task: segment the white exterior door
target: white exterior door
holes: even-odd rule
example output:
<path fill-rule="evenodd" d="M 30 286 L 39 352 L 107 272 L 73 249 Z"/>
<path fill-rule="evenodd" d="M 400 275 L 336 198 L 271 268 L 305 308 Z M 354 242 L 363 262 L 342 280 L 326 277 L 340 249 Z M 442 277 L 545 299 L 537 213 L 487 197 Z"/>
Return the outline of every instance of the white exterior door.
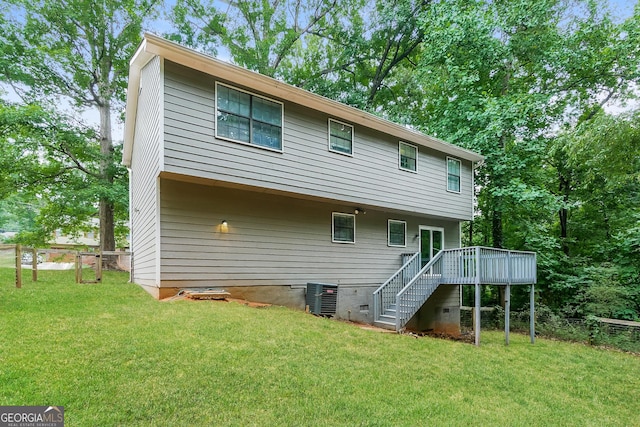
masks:
<path fill-rule="evenodd" d="M 422 266 L 426 265 L 431 259 L 435 255 L 441 250 L 444 249 L 444 228 L 438 227 L 425 226 L 421 225 L 419 229 L 420 242 L 419 242 L 421 261 Z"/>

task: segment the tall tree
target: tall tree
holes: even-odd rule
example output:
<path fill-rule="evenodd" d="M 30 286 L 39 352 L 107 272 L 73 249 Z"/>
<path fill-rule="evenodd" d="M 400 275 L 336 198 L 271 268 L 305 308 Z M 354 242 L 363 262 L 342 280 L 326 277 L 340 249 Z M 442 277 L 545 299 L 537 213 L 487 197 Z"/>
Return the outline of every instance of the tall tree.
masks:
<path fill-rule="evenodd" d="M 115 230 L 114 210 L 121 193 L 111 190 L 117 173 L 112 127 L 113 112 L 123 107 L 128 66 L 128 62 L 139 42 L 143 23 L 157 15 L 156 9 L 159 2 L 154 0 L 112 0 L 100 2 L 88 2 L 81 0 L 41 0 L 35 1 L 1 0 L 0 7 L 7 12 L 7 18 L 0 29 L 0 62 L 3 66 L 0 72 L 0 79 L 11 84 L 16 92 L 26 101 L 39 101 L 52 106 L 66 102 L 78 111 L 91 109 L 97 112 L 99 117 L 98 133 L 100 144 L 100 155 L 98 173 L 101 185 L 94 189 L 99 195 L 100 245 L 102 250 L 113 250 L 115 246 Z"/>
<path fill-rule="evenodd" d="M 177 30 L 168 37 L 194 47 L 200 47 L 213 54 L 228 53 L 237 64 L 265 75 L 276 76 L 283 61 L 290 60 L 297 47 L 311 34 L 321 32 L 329 20 L 341 15 L 346 9 L 344 0 L 279 0 L 263 1 L 239 0 L 226 2 L 212 1 L 204 2 L 197 0 L 178 0 L 172 11 L 172 20 Z"/>
<path fill-rule="evenodd" d="M 421 73 L 406 95 L 406 99 L 422 99 L 417 108 L 407 109 L 427 132 L 478 151 L 487 157 L 486 164 L 479 170 L 478 183 L 482 189 L 478 198 L 483 220 L 490 224 L 490 243 L 496 247 L 523 243 L 520 230 L 527 230 L 543 210 L 559 208 L 563 201 L 546 187 L 547 173 L 540 168 L 546 160 L 551 140 L 561 127 L 574 125 L 580 116 L 586 116 L 615 97 L 629 95 L 630 84 L 638 78 L 638 62 L 637 47 L 633 47 L 631 24 L 614 25 L 602 1 L 521 0 L 515 1 L 453 1 L 434 3 L 422 17 L 426 38 L 420 64 Z"/>
<path fill-rule="evenodd" d="M 101 159 L 99 134 L 93 128 L 84 126 L 56 112 L 44 109 L 37 105 L 17 105 L 0 102 L 0 161 L 4 166 L 0 171 L 1 192 L 0 198 L 15 205 L 13 210 L 24 211 L 25 205 L 30 212 L 31 223 L 20 229 L 19 241 L 38 246 L 46 244 L 54 232 L 59 229 L 67 235 L 73 235 L 92 226 L 87 219 L 96 217 L 100 193 L 111 192 L 117 204 L 116 212 L 125 213 L 127 205 L 127 188 L 126 171 L 123 166 L 116 169 L 113 182 L 108 188 L 102 189 L 104 182 L 100 174 Z"/>
<path fill-rule="evenodd" d="M 349 11 L 349 20 L 341 20 L 327 28 L 307 45 L 300 54 L 302 58 L 297 67 L 286 70 L 287 82 L 381 115 L 392 116 L 397 120 L 404 118 L 401 112 L 407 105 L 397 101 L 407 83 L 407 75 L 415 71 L 424 38 L 423 28 L 419 24 L 419 18 L 430 5 L 431 0 L 405 0 L 383 1 L 367 1 L 365 6 Z"/>
<path fill-rule="evenodd" d="M 396 0 L 392 1 L 338 0 L 236 1 L 230 2 L 178 0 L 171 16 L 177 30 L 169 36 L 175 40 L 222 56 L 229 55 L 232 61 L 247 68 L 281 79 L 289 83 L 360 108 L 384 114 L 395 104 L 397 93 L 394 87 L 404 85 L 405 77 L 396 71 L 407 65 L 415 65 L 424 34 L 417 20 L 431 0 Z"/>
<path fill-rule="evenodd" d="M 600 111 L 589 120 L 581 123 L 575 128 L 562 133 L 553 148 L 562 154 L 555 153 L 554 159 L 563 159 L 560 167 L 571 172 L 570 178 L 571 186 L 567 190 L 566 251 L 570 256 L 565 280 L 552 284 L 549 294 L 557 296 L 554 302 L 563 301 L 564 309 L 575 315 L 593 314 L 600 316 L 635 320 L 640 317 L 640 200 L 640 130 L 637 126 L 640 116 L 640 111 L 612 116 Z"/>
<path fill-rule="evenodd" d="M 614 24 L 603 1 L 519 0 L 515 1 L 454 0 L 432 4 L 420 18 L 426 38 L 422 46 L 419 69 L 402 98 L 413 101 L 405 109 L 412 122 L 428 133 L 483 153 L 487 160 L 477 171 L 479 215 L 475 221 L 475 244 L 537 250 L 540 278 L 543 287 L 565 280 L 572 263 L 561 250 L 566 241 L 555 234 L 557 222 L 572 201 L 564 194 L 572 188 L 573 170 L 568 164 L 558 167 L 552 155 L 561 130 L 589 120 L 606 104 L 630 95 L 633 82 L 638 80 L 637 13 L 625 23 Z"/>

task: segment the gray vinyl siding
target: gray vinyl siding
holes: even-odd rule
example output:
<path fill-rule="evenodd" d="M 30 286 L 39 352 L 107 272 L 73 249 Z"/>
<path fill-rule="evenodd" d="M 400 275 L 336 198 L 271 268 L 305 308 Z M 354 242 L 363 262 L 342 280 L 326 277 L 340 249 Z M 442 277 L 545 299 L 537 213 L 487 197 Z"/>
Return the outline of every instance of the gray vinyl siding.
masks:
<path fill-rule="evenodd" d="M 353 213 L 352 206 L 306 200 L 228 188 L 208 186 L 162 179 L 161 208 L 162 286 L 170 287 L 201 286 L 251 286 L 274 285 L 304 286 L 308 282 L 336 283 L 345 286 L 378 286 L 400 267 L 401 254 L 418 251 L 418 240 L 414 238 L 420 225 L 444 227 L 447 247 L 457 247 L 459 240 L 459 222 L 413 216 L 392 216 L 382 211 L 370 211 L 356 216 L 356 244 L 331 243 L 331 212 Z M 387 222 L 389 218 L 407 220 L 407 248 L 387 247 Z M 224 219 L 229 223 L 226 232 L 220 225 Z"/>
<path fill-rule="evenodd" d="M 419 146 L 418 174 L 401 170 L 398 166 L 398 139 L 394 137 L 359 126 L 354 126 L 354 140 L 353 157 L 330 152 L 328 148 L 328 118 L 336 119 L 284 100 L 284 130 L 283 153 L 273 152 L 256 147 L 215 139 L 215 81 L 213 77 L 167 62 L 166 66 L 164 146 L 164 170 L 168 172 L 304 195 L 325 198 L 358 205 L 370 206 L 460 220 L 469 220 L 472 216 L 472 164 L 466 160 L 461 163 L 461 194 L 447 192 L 446 154 Z"/>
<path fill-rule="evenodd" d="M 141 88 L 139 99 L 131 166 L 131 228 L 132 250 L 135 254 L 134 273 L 133 280 L 137 283 L 145 285 L 156 285 L 159 281 L 157 274 L 158 246 L 157 237 L 159 225 L 157 204 L 158 194 L 157 182 L 161 167 L 161 151 L 162 123 L 161 106 L 162 94 L 160 58 L 156 57 L 143 68 L 141 74 Z"/>

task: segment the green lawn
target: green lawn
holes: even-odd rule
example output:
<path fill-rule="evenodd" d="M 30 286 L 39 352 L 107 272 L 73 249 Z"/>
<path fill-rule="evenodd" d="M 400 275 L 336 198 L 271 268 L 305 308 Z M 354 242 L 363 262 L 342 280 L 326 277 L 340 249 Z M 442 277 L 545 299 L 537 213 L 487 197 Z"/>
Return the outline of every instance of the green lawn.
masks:
<path fill-rule="evenodd" d="M 160 426 L 220 425 L 401 426 L 485 425 L 490 426 L 605 426 L 640 426 L 640 357 L 574 344 L 539 339 L 531 346 L 528 336 L 512 334 L 510 347 L 503 346 L 503 333 L 483 332 L 481 348 L 458 342 L 381 333 L 279 307 L 251 308 L 235 303 L 178 301 L 158 303 L 136 285 L 128 284 L 126 275 L 106 273 L 103 285 L 78 285 L 73 282 L 73 272 L 40 272 L 40 282 L 32 283 L 28 274 L 22 289 L 14 289 L 11 269 L 0 270 L 0 405 L 64 405 L 67 426 L 155 425 Z"/>

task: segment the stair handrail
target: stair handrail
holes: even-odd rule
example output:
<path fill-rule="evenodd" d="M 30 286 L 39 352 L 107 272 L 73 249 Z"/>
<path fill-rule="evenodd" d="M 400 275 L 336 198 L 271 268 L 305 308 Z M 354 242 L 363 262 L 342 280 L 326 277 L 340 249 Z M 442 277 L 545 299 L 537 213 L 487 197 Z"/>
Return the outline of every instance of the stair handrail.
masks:
<path fill-rule="evenodd" d="M 415 273 L 410 271 L 412 269 L 418 270 L 414 266 L 416 258 L 419 263 L 420 252 L 418 251 L 411 256 L 397 271 L 378 288 L 373 292 L 374 302 L 374 319 L 378 320 L 384 311 L 385 299 L 389 299 L 394 304 L 398 290 L 401 289 L 404 284 L 402 280 L 400 281 L 400 285 L 398 285 L 398 278 L 406 273 L 411 274 L 411 278 L 415 277 Z M 387 288 L 391 287 L 391 283 L 395 285 L 393 287 L 398 289 L 389 290 Z M 383 291 L 385 291 L 385 295 L 382 295 Z M 388 298 L 384 298 L 386 294 Z"/>
<path fill-rule="evenodd" d="M 443 258 L 443 254 L 449 250 L 440 250 L 413 278 L 396 295 L 396 331 L 399 331 L 413 315 L 415 311 L 406 319 L 403 319 L 402 312 L 401 299 L 417 282 Z M 413 305 L 417 305 L 419 309 L 424 301 L 422 303 Z M 442 278 L 438 281 L 441 282 Z"/>

